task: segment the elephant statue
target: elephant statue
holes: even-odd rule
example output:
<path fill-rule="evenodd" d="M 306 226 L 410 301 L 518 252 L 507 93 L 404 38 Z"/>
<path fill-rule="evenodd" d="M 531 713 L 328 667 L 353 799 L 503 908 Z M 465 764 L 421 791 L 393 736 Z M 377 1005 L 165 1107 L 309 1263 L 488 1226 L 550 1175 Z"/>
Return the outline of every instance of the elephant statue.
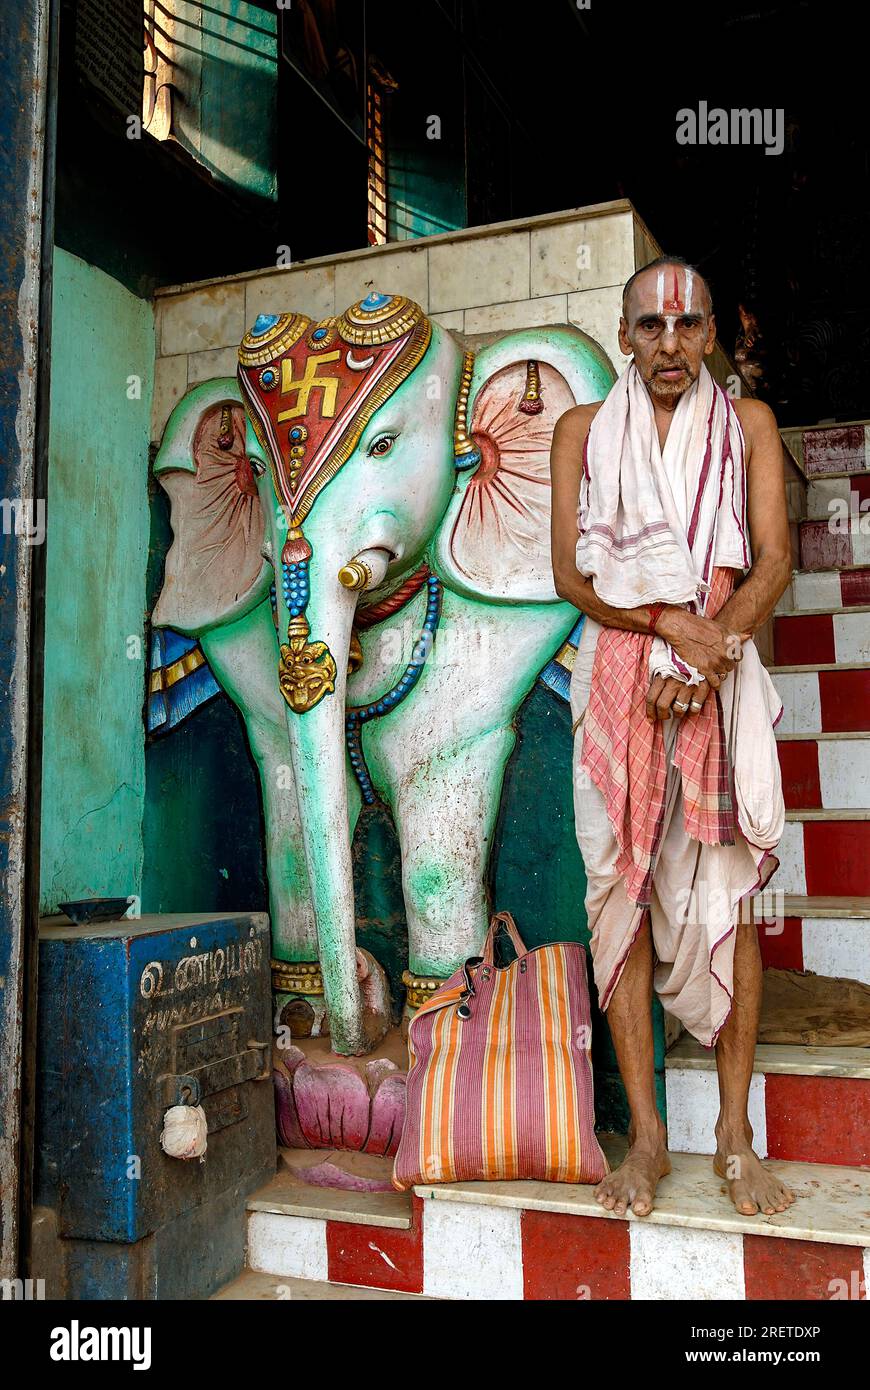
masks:
<path fill-rule="evenodd" d="M 549 449 L 555 422 L 568 407 L 603 397 L 615 378 L 610 362 L 596 342 L 567 324 L 509 333 L 473 354 L 406 297 L 374 292 L 342 314 L 319 323 L 293 312 L 260 316 L 240 345 L 238 380 L 220 378 L 195 387 L 175 406 L 153 467 L 170 500 L 173 538 L 152 623 L 184 643 L 177 670 L 192 676 L 203 659 L 242 714 L 262 785 L 277 988 L 307 1008 L 322 996 L 334 1052 L 358 1057 L 374 1048 L 389 1024 L 389 998 L 379 965 L 356 947 L 351 842 L 361 806 L 380 797 L 392 810 L 401 850 L 411 992 L 432 989 L 481 947 L 487 923 L 486 872 L 518 707 L 577 622 L 578 612 L 555 594 L 551 575 Z"/>

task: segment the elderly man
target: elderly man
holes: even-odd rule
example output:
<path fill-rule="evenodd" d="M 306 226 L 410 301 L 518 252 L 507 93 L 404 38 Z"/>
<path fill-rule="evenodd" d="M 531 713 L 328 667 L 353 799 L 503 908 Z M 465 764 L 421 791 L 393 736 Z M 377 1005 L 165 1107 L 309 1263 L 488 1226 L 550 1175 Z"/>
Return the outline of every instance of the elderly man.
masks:
<path fill-rule="evenodd" d="M 588 879 L 586 902 L 599 1003 L 607 1014 L 631 1113 L 628 1155 L 596 1189 L 597 1201 L 618 1215 L 650 1213 L 658 1180 L 669 1171 L 665 1129 L 656 1109 L 651 1001 L 653 983 L 665 1007 L 702 1043 L 715 1048 L 720 1097 L 713 1166 L 741 1214 L 782 1212 L 795 1197 L 754 1155 L 747 1106 L 761 998 L 761 963 L 750 900 L 778 865 L 772 853 L 783 831 L 784 810 L 773 729 L 782 707 L 751 636 L 767 620 L 790 578 L 791 558 L 780 440 L 772 411 L 752 398 L 731 400 L 713 381 L 703 361 L 714 349 L 716 332 L 709 289 L 700 273 L 679 258 L 662 258 L 634 275 L 624 289 L 619 347 L 633 359 L 604 401 L 570 409 L 556 424 L 551 457 L 553 500 L 552 556 L 556 591 L 587 615 L 572 676 L 575 819 Z"/>

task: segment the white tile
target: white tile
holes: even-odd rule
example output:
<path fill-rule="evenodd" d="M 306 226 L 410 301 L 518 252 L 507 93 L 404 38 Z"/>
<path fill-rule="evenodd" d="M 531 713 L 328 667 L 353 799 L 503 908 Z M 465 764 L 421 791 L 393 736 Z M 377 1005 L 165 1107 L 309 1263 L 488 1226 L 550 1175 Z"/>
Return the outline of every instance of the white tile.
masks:
<path fill-rule="evenodd" d="M 774 853 L 779 858 L 780 866 L 776 872 L 771 884 L 771 888 L 788 894 L 805 896 L 807 891 L 806 886 L 804 848 L 804 823 L 799 821 L 786 821 L 782 838 Z"/>
<path fill-rule="evenodd" d="M 338 262 L 335 267 L 335 292 L 336 312 L 340 313 L 373 291 L 388 294 L 400 294 L 409 297 L 426 311 L 429 307 L 428 266 L 428 247 L 415 247 L 411 242 L 405 249 L 374 253 L 356 260 Z"/>
<path fill-rule="evenodd" d="M 465 310 L 464 332 L 468 335 L 501 331 L 511 331 L 551 324 L 567 323 L 567 295 L 558 295 L 540 298 L 489 305 Z"/>
<path fill-rule="evenodd" d="M 840 515 L 840 508 L 835 505 L 832 511 L 832 504 L 844 502 L 848 505 L 851 485 L 849 478 L 834 478 L 828 479 L 821 477 L 810 482 L 807 489 L 807 519 L 826 520 L 833 515 Z"/>
<path fill-rule="evenodd" d="M 842 602 L 839 570 L 814 573 L 798 573 L 793 580 L 794 605 L 795 609 L 833 608 L 841 606 Z"/>
<path fill-rule="evenodd" d="M 629 1223 L 631 1259 L 631 1300 L 676 1301 L 745 1300 L 745 1287 L 742 1234 L 645 1224 L 636 1218 Z"/>
<path fill-rule="evenodd" d="M 870 510 L 866 510 L 858 516 L 854 516 L 851 523 L 852 557 L 853 563 L 857 565 L 870 565 Z"/>
<path fill-rule="evenodd" d="M 245 331 L 245 283 L 222 283 L 186 293 L 157 299 L 157 318 L 159 333 L 159 351 L 161 356 L 202 351 L 207 349 L 232 346 L 237 347 Z"/>
<path fill-rule="evenodd" d="M 610 216 L 535 228 L 531 232 L 531 292 L 533 296 L 557 294 L 617 285 L 621 288 L 634 272 L 634 230 L 632 213 L 624 212 Z"/>
<path fill-rule="evenodd" d="M 819 741 L 818 748 L 819 773 L 823 807 L 835 809 L 840 808 L 861 809 L 870 807 L 870 739 L 834 739 Z"/>
<path fill-rule="evenodd" d="M 818 674 L 814 672 L 802 673 L 773 673 L 772 678 L 775 687 L 783 702 L 783 714 L 776 728 L 776 735 L 788 733 L 812 733 L 821 731 L 821 709 Z"/>
<path fill-rule="evenodd" d="M 429 248 L 429 308 L 435 313 L 444 311 L 529 298 L 529 232 L 521 231 L 433 245 Z"/>
<path fill-rule="evenodd" d="M 833 615 L 836 662 L 870 662 L 870 612 L 845 612 Z"/>
<path fill-rule="evenodd" d="M 802 943 L 804 968 L 820 975 L 857 980 L 870 985 L 870 919 L 844 919 L 804 918 L 802 925 Z"/>
<path fill-rule="evenodd" d="M 204 381 L 219 378 L 236 376 L 238 364 L 238 350 L 236 346 L 214 349 L 203 352 L 190 354 L 188 361 L 188 387 Z"/>
<path fill-rule="evenodd" d="M 462 332 L 464 331 L 465 314 L 464 310 L 455 310 L 429 315 L 431 321 L 448 330 Z"/>
<path fill-rule="evenodd" d="M 259 314 L 280 314 L 286 312 L 302 313 L 317 321 L 334 315 L 336 311 L 335 294 L 335 266 L 327 265 L 308 268 L 284 268 L 246 282 L 245 325 L 246 331 L 251 328 Z"/>
<path fill-rule="evenodd" d="M 794 611 L 795 605 L 795 581 L 793 579 L 778 600 L 774 610 L 774 614 L 790 614 Z"/>
<path fill-rule="evenodd" d="M 521 1211 L 515 1208 L 491 1207 L 443 1202 L 436 1198 L 423 1203 L 424 1238 L 423 1242 L 424 1270 L 423 1293 L 434 1297 L 477 1300 L 523 1300 Z"/>
<path fill-rule="evenodd" d="M 157 357 L 155 364 L 155 376 L 152 403 L 151 440 L 158 443 L 161 439 L 166 422 L 175 406 L 185 394 L 187 389 L 187 373 L 188 359 L 186 354 L 167 357 Z"/>
<path fill-rule="evenodd" d="M 700 1070 L 668 1066 L 665 1071 L 668 1121 L 668 1147 L 673 1152 L 715 1154 L 714 1126 L 719 1112 L 718 1078 L 715 1068 Z M 751 1079 L 749 1095 L 749 1118 L 753 1130 L 755 1151 L 761 1157 L 767 1157 L 766 1117 L 763 1073 L 754 1073 Z"/>
<path fill-rule="evenodd" d="M 618 343 L 618 331 L 621 312 L 622 290 L 620 286 L 578 292 L 568 295 L 568 320 L 603 346 L 618 374 L 622 372 L 629 359 L 621 353 Z"/>
<path fill-rule="evenodd" d="M 328 1280 L 328 1259 L 325 1221 L 306 1217 L 288 1216 L 273 1213 L 253 1212 L 248 1217 L 248 1240 L 247 1263 L 250 1268 L 273 1274 L 306 1279 Z"/>

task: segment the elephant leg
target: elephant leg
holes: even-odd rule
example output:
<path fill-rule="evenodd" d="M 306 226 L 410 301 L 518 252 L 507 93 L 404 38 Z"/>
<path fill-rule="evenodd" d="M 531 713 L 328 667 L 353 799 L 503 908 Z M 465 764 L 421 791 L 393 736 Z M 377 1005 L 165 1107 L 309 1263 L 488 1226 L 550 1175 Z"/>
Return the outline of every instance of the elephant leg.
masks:
<path fill-rule="evenodd" d="M 409 935 L 409 967 L 413 974 L 447 977 L 468 957 L 480 951 L 488 923 L 486 873 L 497 819 L 505 766 L 516 741 L 515 731 L 509 726 L 492 730 L 451 749 L 440 749 L 397 781 L 393 807 L 402 853 L 402 877 Z"/>

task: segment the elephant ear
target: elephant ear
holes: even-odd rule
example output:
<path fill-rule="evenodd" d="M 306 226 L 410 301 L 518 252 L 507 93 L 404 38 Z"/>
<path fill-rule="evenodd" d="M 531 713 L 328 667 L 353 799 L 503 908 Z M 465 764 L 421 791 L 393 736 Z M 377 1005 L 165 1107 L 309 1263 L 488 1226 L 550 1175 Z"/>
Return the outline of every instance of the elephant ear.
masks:
<path fill-rule="evenodd" d="M 180 401 L 170 417 L 153 469 L 170 500 L 173 541 L 166 558 L 163 587 L 152 615 L 153 626 L 170 627 L 194 636 L 243 616 L 267 595 L 273 574 L 262 554 L 265 521 L 245 446 L 245 414 L 236 380 L 221 378 L 197 386 Z"/>
<path fill-rule="evenodd" d="M 481 458 L 474 470 L 459 473 L 456 489 L 436 537 L 432 558 L 435 570 L 446 583 L 469 596 L 510 603 L 559 601 L 553 583 L 550 546 L 551 495 L 549 454 L 555 424 L 566 409 L 603 398 L 616 376 L 601 347 L 581 331 L 565 325 L 513 333 L 480 351 L 473 366 L 465 425 Z M 457 432 L 461 437 L 463 421 L 457 419 Z"/>

